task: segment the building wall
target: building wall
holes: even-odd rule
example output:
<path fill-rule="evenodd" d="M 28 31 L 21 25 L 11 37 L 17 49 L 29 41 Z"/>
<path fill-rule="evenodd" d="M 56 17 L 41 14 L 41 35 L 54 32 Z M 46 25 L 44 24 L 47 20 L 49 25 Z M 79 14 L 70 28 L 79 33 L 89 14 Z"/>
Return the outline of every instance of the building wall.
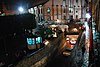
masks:
<path fill-rule="evenodd" d="M 63 5 L 63 0 L 49 0 L 46 4 L 45 3 L 43 7 L 44 7 L 44 15 L 45 15 L 45 18 L 47 20 L 49 18 L 47 17 L 49 15 L 51 17 L 51 20 L 53 20 L 53 16 L 54 16 L 54 19 L 56 21 L 57 19 L 60 19 L 62 21 L 64 20 L 64 14 L 66 16 L 66 19 L 69 19 L 69 15 L 73 15 L 73 19 L 76 19 L 76 15 L 78 15 L 78 19 L 80 19 L 81 18 L 82 14 L 81 14 L 81 3 L 82 3 L 82 6 L 84 6 L 84 1 L 82 0 L 82 2 L 81 2 L 81 0 L 78 0 L 78 3 L 76 4 L 76 0 L 73 1 L 73 0 L 66 0 L 66 4 L 67 6 L 65 6 L 65 10 L 66 12 L 64 13 L 64 7 L 62 6 L 62 8 L 61 8 L 61 5 Z M 47 13 L 48 6 L 51 10 L 50 14 Z M 71 9 L 72 10 L 72 13 L 69 13 L 69 7 L 73 7 Z M 57 18 L 57 8 L 56 5 L 58 5 L 58 18 Z M 52 8 L 54 8 L 54 15 L 53 15 L 53 11 Z M 70 1 L 72 2 L 70 3 Z M 53 7 L 52 7 L 53 4 Z M 52 2 L 53 1 L 53 3 Z M 72 4 L 70 5 L 70 4 Z M 74 7 L 74 6 L 76 6 Z"/>
<path fill-rule="evenodd" d="M 97 26 L 96 27 L 97 31 L 99 31 L 100 33 L 100 6 L 99 8 L 100 4 L 100 0 L 95 0 L 97 1 L 94 1 L 93 5 L 94 3 L 94 16 L 95 22 Z"/>

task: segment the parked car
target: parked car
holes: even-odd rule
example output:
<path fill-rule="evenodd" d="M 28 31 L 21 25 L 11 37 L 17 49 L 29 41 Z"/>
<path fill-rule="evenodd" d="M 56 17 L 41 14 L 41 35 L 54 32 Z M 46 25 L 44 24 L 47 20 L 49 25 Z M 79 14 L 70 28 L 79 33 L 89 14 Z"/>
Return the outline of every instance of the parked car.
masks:
<path fill-rule="evenodd" d="M 76 39 L 72 38 L 70 41 L 71 46 L 72 45 L 75 45 L 76 43 Z"/>

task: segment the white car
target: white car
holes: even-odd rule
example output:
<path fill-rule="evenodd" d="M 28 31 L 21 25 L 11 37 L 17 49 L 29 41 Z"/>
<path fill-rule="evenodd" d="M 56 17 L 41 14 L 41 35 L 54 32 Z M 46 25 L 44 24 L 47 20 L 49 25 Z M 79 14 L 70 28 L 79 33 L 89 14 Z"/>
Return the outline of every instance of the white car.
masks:
<path fill-rule="evenodd" d="M 76 43 L 76 39 L 72 38 L 70 41 L 70 44 L 75 45 Z"/>
<path fill-rule="evenodd" d="M 79 32 L 77 28 L 73 28 L 72 31 L 73 32 Z"/>

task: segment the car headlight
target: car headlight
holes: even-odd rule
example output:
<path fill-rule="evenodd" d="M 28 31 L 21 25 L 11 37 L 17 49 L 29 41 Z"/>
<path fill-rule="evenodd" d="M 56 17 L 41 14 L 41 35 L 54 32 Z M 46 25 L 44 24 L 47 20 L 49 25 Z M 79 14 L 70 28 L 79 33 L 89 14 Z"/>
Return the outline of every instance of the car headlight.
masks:
<path fill-rule="evenodd" d="M 73 28 L 72 31 L 74 32 L 78 32 L 78 29 L 77 28 Z"/>

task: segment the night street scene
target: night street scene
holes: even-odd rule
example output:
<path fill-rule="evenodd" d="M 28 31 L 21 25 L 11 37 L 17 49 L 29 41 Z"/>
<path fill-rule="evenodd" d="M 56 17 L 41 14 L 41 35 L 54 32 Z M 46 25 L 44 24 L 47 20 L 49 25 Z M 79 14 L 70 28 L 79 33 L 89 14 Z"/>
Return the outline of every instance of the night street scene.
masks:
<path fill-rule="evenodd" d="M 0 67 L 99 67 L 100 65 L 100 0 L 0 0 Z"/>

